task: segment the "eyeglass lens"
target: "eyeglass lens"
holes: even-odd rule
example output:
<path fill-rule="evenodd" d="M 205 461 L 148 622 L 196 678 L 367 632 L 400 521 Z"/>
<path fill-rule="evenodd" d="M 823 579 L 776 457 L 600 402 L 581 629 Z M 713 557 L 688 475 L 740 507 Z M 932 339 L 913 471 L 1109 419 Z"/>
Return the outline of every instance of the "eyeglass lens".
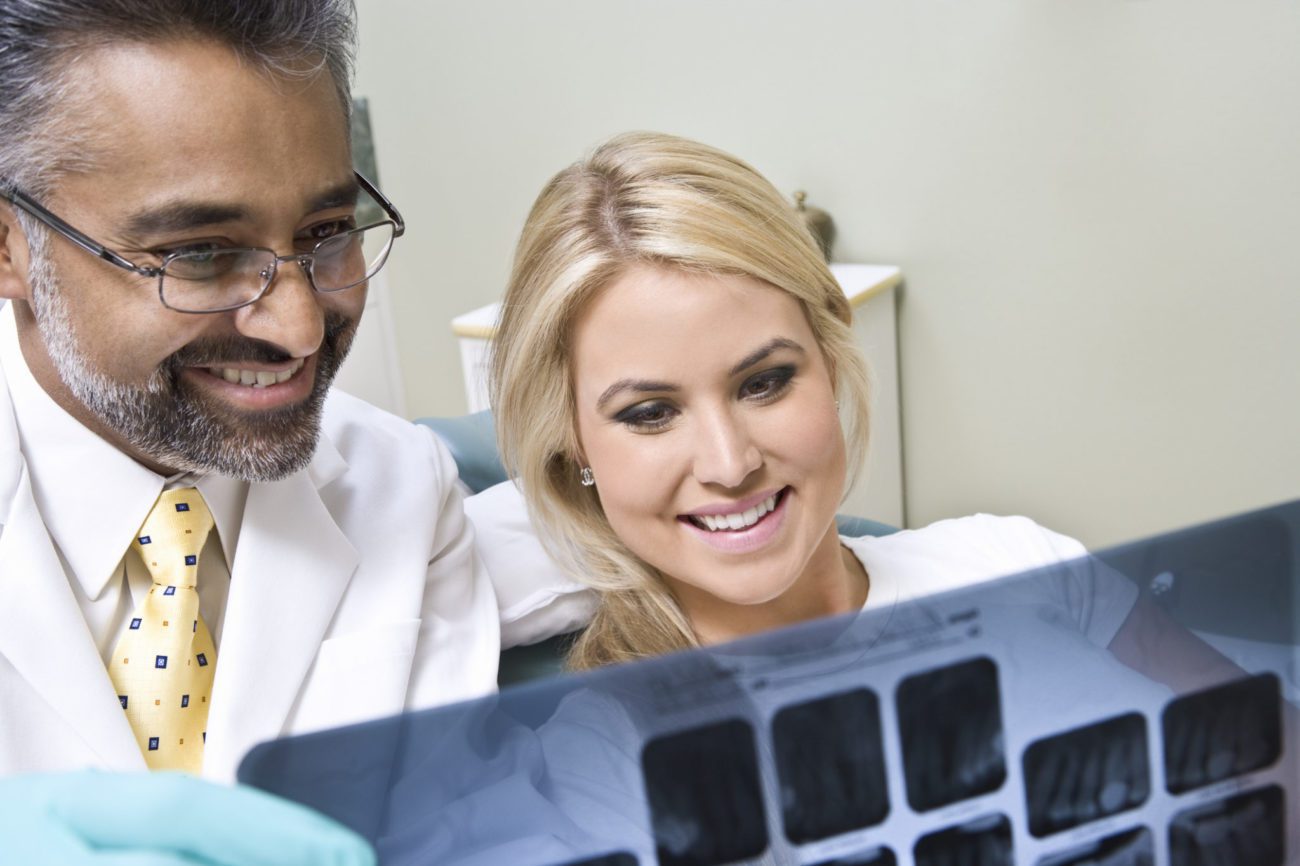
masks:
<path fill-rule="evenodd" d="M 218 249 L 178 255 L 168 260 L 161 274 L 161 292 L 164 303 L 170 308 L 181 311 L 200 312 L 235 308 L 252 302 L 262 295 L 274 277 L 278 265 L 274 252 L 261 249 Z M 386 261 L 394 236 L 394 224 L 387 222 L 341 233 L 319 242 L 310 254 L 309 278 L 318 292 L 342 291 L 361 284 L 378 272 Z"/>

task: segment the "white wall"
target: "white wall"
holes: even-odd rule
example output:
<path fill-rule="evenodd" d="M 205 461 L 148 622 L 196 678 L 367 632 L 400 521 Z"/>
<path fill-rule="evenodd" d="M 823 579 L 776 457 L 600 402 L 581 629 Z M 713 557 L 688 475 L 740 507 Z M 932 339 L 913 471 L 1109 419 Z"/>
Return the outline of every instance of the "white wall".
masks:
<path fill-rule="evenodd" d="M 907 514 L 910 525 L 977 510 L 1026 513 L 1096 546 L 1300 495 L 1300 122 L 1300 5 L 1288 0 L 568 0 L 360 0 L 361 40 L 357 92 L 370 98 L 383 184 L 406 214 L 410 229 L 391 265 L 394 316 L 410 415 L 457 413 L 465 407 L 449 318 L 499 296 L 515 237 L 532 198 L 549 176 L 607 134 L 635 127 L 689 135 L 739 153 L 787 190 L 804 188 L 838 220 L 837 259 L 900 264 L 907 281 L 900 314 Z"/>

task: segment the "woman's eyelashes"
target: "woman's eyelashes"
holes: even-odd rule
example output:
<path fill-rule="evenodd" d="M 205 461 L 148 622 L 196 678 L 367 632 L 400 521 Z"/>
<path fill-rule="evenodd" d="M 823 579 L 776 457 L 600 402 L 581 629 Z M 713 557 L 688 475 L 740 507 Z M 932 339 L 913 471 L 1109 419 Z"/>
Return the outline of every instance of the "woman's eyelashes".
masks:
<path fill-rule="evenodd" d="M 796 375 L 796 365 L 783 365 L 756 374 L 746 379 L 738 389 L 737 399 L 762 405 L 776 401 L 789 390 Z M 613 416 L 614 421 L 623 425 L 634 432 L 645 433 L 659 432 L 669 426 L 680 413 L 679 409 L 665 400 L 652 400 L 635 404 L 620 411 Z"/>
<path fill-rule="evenodd" d="M 791 384 L 797 371 L 794 365 L 784 365 L 764 371 L 749 378 L 742 384 L 739 396 L 744 399 L 760 402 L 771 402 L 784 394 Z"/>
<path fill-rule="evenodd" d="M 648 401 L 625 408 L 616 414 L 613 420 L 622 424 L 634 432 L 656 432 L 668 426 L 676 415 L 678 411 L 664 401 Z"/>

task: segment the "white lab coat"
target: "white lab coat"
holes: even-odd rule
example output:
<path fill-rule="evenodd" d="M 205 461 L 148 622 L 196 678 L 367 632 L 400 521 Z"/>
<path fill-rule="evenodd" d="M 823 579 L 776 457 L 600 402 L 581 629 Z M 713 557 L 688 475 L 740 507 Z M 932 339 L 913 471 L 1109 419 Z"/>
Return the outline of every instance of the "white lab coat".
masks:
<path fill-rule="evenodd" d="M 327 402 L 321 440 L 310 466 L 279 482 L 250 485 L 234 561 L 209 718 L 203 777 L 231 781 L 243 754 L 259 741 L 477 696 L 494 689 L 500 643 L 497 604 L 485 571 L 476 559 L 450 456 L 431 433 L 336 391 Z M 144 762 L 33 498 L 4 372 L 0 367 L 0 774 L 91 767 L 143 771 Z"/>

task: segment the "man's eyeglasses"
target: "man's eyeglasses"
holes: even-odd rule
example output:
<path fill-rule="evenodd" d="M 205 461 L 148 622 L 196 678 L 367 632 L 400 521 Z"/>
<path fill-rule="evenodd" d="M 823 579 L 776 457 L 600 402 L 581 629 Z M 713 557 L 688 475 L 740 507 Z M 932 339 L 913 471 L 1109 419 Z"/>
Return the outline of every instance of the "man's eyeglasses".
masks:
<path fill-rule="evenodd" d="M 389 218 L 362 227 L 343 229 L 316 242 L 311 249 L 282 256 L 267 248 L 225 248 L 217 246 L 168 253 L 157 267 L 136 265 L 83 233 L 17 189 L 6 187 L 0 179 L 0 196 L 12 203 L 86 251 L 118 267 L 158 280 L 159 298 L 166 308 L 185 313 L 214 313 L 232 310 L 254 303 L 266 294 L 281 262 L 296 262 L 302 268 L 314 290 L 323 293 L 338 292 L 361 285 L 375 275 L 385 264 L 394 239 L 404 234 L 404 220 L 390 201 L 360 173 L 354 172 L 358 185 L 378 203 Z"/>

